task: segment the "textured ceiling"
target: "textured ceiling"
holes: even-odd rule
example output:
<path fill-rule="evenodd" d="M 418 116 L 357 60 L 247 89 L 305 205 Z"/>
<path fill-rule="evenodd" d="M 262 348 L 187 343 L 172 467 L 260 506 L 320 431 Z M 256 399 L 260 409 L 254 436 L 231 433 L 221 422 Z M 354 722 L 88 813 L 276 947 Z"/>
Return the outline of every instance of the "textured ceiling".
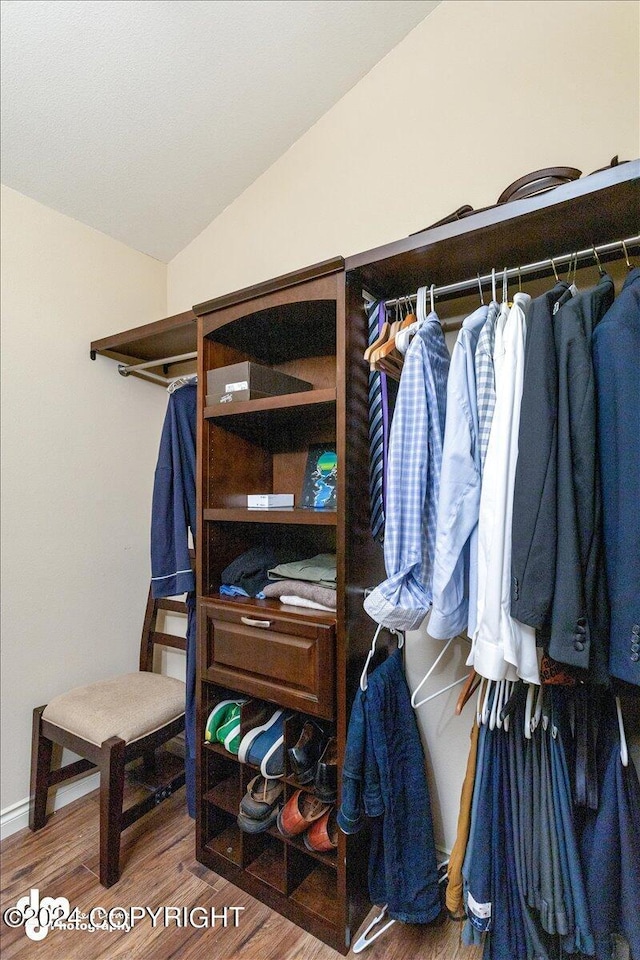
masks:
<path fill-rule="evenodd" d="M 438 4 L 429 0 L 116 0 L 3 0 L 2 11 L 2 179 L 5 184 L 161 260 L 170 260 Z"/>

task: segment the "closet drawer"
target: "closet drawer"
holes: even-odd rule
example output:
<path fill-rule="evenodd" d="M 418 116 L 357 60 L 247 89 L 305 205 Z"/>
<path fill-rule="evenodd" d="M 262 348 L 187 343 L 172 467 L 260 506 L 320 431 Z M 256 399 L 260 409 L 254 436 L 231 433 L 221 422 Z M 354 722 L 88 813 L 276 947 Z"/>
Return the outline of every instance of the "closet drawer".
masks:
<path fill-rule="evenodd" d="M 334 717 L 334 663 L 335 627 L 333 623 L 320 623 L 302 616 L 288 616 L 268 609 L 256 611 L 255 607 L 246 610 L 230 605 L 200 602 L 200 642 L 201 672 L 203 679 L 313 715 L 329 719 Z"/>

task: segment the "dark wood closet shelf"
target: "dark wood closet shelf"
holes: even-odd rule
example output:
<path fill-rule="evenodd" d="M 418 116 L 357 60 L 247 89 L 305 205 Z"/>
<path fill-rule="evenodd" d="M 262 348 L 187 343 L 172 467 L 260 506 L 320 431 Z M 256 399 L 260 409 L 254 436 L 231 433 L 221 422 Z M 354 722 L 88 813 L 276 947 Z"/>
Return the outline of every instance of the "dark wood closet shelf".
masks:
<path fill-rule="evenodd" d="M 197 317 L 192 310 L 143 325 L 93 341 L 90 346 L 91 355 L 99 354 L 124 363 L 142 362 L 197 351 Z"/>
<path fill-rule="evenodd" d="M 219 783 L 212 789 L 205 794 L 204 799 L 234 816 L 237 816 L 241 798 L 239 781 L 236 775 Z M 212 744 L 209 746 L 220 746 L 224 754 L 228 757 L 234 756 L 224 750 L 221 744 Z"/>
<path fill-rule="evenodd" d="M 288 510 L 251 510 L 244 508 L 217 508 L 215 509 L 204 509 L 203 514 L 205 521 L 234 522 L 273 524 L 286 524 L 328 526 L 335 526 L 337 522 L 337 513 L 333 511 L 318 511 L 295 508 Z"/>
<path fill-rule="evenodd" d="M 336 399 L 336 390 L 331 388 L 324 388 L 298 393 L 264 398 L 235 403 L 222 404 L 204 407 L 204 418 L 222 418 L 245 417 L 255 414 L 262 414 L 274 411 L 286 410 L 296 407 L 303 407 L 335 403 Z"/>
<path fill-rule="evenodd" d="M 576 180 L 544 193 L 493 207 L 451 223 L 425 230 L 395 242 L 349 257 L 346 261 L 346 274 L 375 294 L 390 297 L 400 296 L 426 283 L 447 284 L 490 272 L 491 268 L 533 262 L 599 244 L 616 241 L 638 232 L 638 218 L 640 161 L 634 160 Z"/>
<path fill-rule="evenodd" d="M 211 593 L 200 598 L 205 603 L 221 604 L 226 607 L 237 606 L 244 615 L 260 617 L 264 616 L 265 612 L 270 612 L 274 615 L 280 614 L 290 616 L 298 617 L 323 624 L 335 623 L 337 613 L 310 608 L 290 606 L 283 604 L 276 598 L 259 599 L 248 597 L 229 597 L 216 593 Z"/>
<path fill-rule="evenodd" d="M 283 842 L 290 847 L 299 851 L 304 855 L 321 863 L 330 870 L 337 870 L 337 850 L 333 855 L 313 850 L 309 850 L 305 845 L 301 835 L 293 838 L 282 837 L 276 826 L 267 831 L 272 836 Z"/>

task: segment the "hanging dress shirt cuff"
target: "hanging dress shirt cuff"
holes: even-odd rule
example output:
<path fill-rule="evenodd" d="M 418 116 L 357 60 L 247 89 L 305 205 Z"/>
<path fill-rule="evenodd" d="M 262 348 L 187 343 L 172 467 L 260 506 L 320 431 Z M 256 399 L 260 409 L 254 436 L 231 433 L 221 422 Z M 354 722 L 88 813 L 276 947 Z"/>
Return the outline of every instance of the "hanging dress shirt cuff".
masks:
<path fill-rule="evenodd" d="M 432 610 L 427 630 L 430 636 L 435 639 L 446 640 L 465 632 L 467 628 L 468 616 L 468 602 L 467 597 L 463 597 L 457 607 L 451 610 L 437 609 L 435 603 Z"/>
<path fill-rule="evenodd" d="M 372 619 L 390 629 L 404 630 L 415 630 L 419 628 L 428 613 L 431 603 L 431 598 L 415 577 L 413 571 L 419 564 L 415 564 L 411 567 L 390 577 L 372 591 L 364 600 L 364 609 Z"/>
<path fill-rule="evenodd" d="M 487 679 L 496 681 L 506 679 L 517 681 L 518 676 L 514 666 L 506 662 L 504 658 L 504 646 L 478 636 L 474 641 L 467 662 L 467 666 L 473 666 L 477 673 Z"/>

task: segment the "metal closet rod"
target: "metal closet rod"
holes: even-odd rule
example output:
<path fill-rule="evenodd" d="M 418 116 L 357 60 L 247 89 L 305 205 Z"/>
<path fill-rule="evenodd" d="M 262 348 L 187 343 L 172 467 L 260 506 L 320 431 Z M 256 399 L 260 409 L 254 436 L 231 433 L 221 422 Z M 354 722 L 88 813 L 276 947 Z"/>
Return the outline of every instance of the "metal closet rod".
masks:
<path fill-rule="evenodd" d="M 123 364 L 118 364 L 118 372 L 123 376 L 128 376 L 130 373 L 145 370 L 149 368 L 172 364 L 197 358 L 197 352 L 191 352 L 180 355 L 177 355 L 165 358 L 156 359 L 136 364 L 127 365 Z"/>
<path fill-rule="evenodd" d="M 120 375 L 125 377 L 134 372 L 145 371 L 150 368 L 179 363 L 197 358 L 197 351 L 164 358 L 156 359 L 136 364 L 118 364 L 118 371 Z M 149 379 L 153 379 L 158 382 L 163 383 L 170 383 L 169 379 L 156 374 L 145 373 L 144 376 Z"/>
<path fill-rule="evenodd" d="M 506 273 L 507 280 L 517 279 L 526 274 L 542 272 L 553 272 L 554 268 L 568 264 L 575 260 L 595 259 L 594 254 L 606 254 L 616 251 L 625 252 L 625 248 L 634 247 L 640 244 L 640 235 L 598 246 L 593 246 L 583 250 L 508 269 Z M 493 273 L 446 285 L 433 287 L 434 296 L 440 298 L 473 289 L 477 291 L 480 285 L 484 286 L 492 281 Z M 390 307 L 410 301 L 416 301 L 416 293 L 385 300 L 385 306 Z M 505 271 L 501 269 L 495 271 L 496 284 L 502 281 Z"/>

